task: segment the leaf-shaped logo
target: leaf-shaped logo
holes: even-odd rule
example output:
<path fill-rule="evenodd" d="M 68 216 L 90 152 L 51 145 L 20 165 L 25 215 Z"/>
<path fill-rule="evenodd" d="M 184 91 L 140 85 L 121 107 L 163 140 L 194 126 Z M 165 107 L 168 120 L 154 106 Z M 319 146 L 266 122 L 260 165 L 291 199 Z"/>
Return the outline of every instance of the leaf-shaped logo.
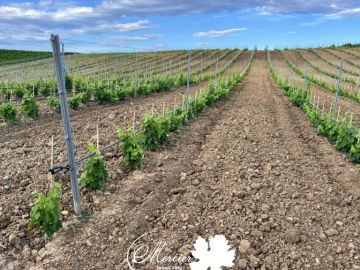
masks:
<path fill-rule="evenodd" d="M 224 267 L 230 267 L 234 266 L 235 252 L 228 243 L 228 240 L 222 235 L 217 235 L 209 238 L 209 244 L 203 237 L 199 236 L 194 245 L 194 248 L 191 252 L 194 257 L 199 260 L 196 262 L 191 262 L 190 265 L 191 270 L 206 270 L 210 268 L 212 270 L 220 270 Z"/>

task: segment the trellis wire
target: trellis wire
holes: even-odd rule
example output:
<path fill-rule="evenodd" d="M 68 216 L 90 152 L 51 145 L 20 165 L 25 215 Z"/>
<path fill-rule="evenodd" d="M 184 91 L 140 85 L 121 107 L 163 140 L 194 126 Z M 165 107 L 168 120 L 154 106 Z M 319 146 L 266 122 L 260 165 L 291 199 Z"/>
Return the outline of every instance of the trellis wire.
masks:
<path fill-rule="evenodd" d="M 61 172 L 65 172 L 69 171 L 70 166 L 71 165 L 67 164 L 63 166 L 58 166 L 50 169 L 49 171 L 53 174 L 55 174 Z M 117 145 L 121 145 L 121 140 L 116 140 L 115 142 L 104 147 L 100 149 L 99 150 L 100 154 L 111 148 Z M 76 165 L 80 165 L 81 164 L 89 158 L 95 155 L 95 153 L 91 153 L 81 158 L 76 161 Z M 174 106 L 173 110 L 168 110 L 170 111 L 165 114 L 166 117 L 172 114 L 177 110 L 182 108 Z M 244 70 L 248 70 L 252 57 L 253 59 L 254 52 L 255 51 L 253 51 L 247 64 Z M 135 130 L 135 133 L 139 133 L 139 132 L 143 131 L 143 127 Z M 196 97 L 193 99 L 197 100 L 201 97 Z M 184 88 L 183 86 L 179 89 Z M 243 73 L 240 75 L 243 76 Z M 188 113 L 188 112 L 189 111 L 185 112 Z"/>

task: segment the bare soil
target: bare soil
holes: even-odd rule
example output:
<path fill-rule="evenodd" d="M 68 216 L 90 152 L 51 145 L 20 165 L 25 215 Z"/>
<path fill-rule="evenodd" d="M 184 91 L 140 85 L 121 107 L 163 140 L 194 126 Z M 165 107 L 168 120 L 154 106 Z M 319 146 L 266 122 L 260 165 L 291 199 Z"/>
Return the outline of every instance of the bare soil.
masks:
<path fill-rule="evenodd" d="M 266 64 L 266 55 L 258 51 L 249 75 L 241 85 L 232 92 L 229 99 L 218 103 L 178 133 L 172 134 L 168 143 L 155 152 L 147 153 L 147 159 L 142 169 L 125 175 L 121 172 L 118 159 L 112 158 L 106 160 L 113 176 L 105 190 L 85 195 L 85 202 L 90 199 L 97 209 L 89 217 L 77 220 L 71 215 L 66 217 L 67 223 L 45 247 L 36 248 L 19 245 L 19 250 L 6 257 L 5 265 L 13 269 L 129 269 L 126 259 L 127 250 L 134 240 L 144 234 L 149 243 L 166 242 L 162 255 L 189 255 L 195 241 L 200 236 L 207 238 L 222 233 L 236 250 L 235 269 L 360 269 L 360 186 L 358 169 L 352 164 L 323 137 L 317 135 L 304 113 L 290 104 L 273 82 Z M 176 266 L 176 264 L 157 264 L 149 262 L 135 269 L 156 269 L 161 266 Z M 180 264 L 181 269 L 190 269 L 188 264 Z"/>

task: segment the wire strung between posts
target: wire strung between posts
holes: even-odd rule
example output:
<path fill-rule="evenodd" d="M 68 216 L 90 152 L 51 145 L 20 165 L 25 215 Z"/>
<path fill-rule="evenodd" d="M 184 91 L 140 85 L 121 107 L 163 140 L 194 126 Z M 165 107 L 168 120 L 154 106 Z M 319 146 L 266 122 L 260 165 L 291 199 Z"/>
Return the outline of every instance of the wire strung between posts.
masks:
<path fill-rule="evenodd" d="M 49 171 L 52 175 L 60 173 L 65 173 L 69 171 L 70 170 L 70 166 L 71 165 L 67 164 L 64 166 L 59 166 L 52 168 L 49 169 Z M 100 154 L 101 153 L 110 148 L 121 143 L 121 142 L 122 141 L 118 140 L 113 143 L 99 150 Z M 89 158 L 95 155 L 97 153 L 92 153 L 88 155 L 83 157 L 76 161 L 77 166 Z M 144 129 L 141 128 L 134 131 L 136 132 L 137 133 L 138 133 Z"/>
<path fill-rule="evenodd" d="M 318 105 L 311 101 L 312 102 L 310 102 L 312 106 L 318 110 L 322 115 L 323 116 L 328 116 L 328 114 L 320 108 L 319 107 Z M 351 128 L 350 128 L 346 126 L 345 129 L 351 133 L 351 134 L 355 136 L 355 137 L 359 135 L 359 134 L 355 129 Z M 334 116 L 330 116 L 332 120 L 337 121 L 338 121 Z"/>
<path fill-rule="evenodd" d="M 70 166 L 71 165 L 67 164 L 64 166 L 59 166 L 52 168 L 49 169 L 49 171 L 52 175 L 60 173 L 65 173 L 69 171 L 70 170 Z M 121 140 L 118 140 L 113 143 L 99 150 L 100 154 L 101 153 L 110 148 L 116 145 L 117 145 L 121 144 Z M 83 157 L 76 161 L 77 166 L 89 158 L 95 155 L 97 153 L 92 153 L 88 155 Z M 143 128 L 138 128 L 140 129 L 135 130 L 135 133 L 139 133 L 139 132 L 143 131 Z M 165 116 L 167 116 L 174 113 L 173 111 L 166 113 Z"/>
<path fill-rule="evenodd" d="M 67 164 L 64 166 L 59 166 L 52 168 L 49 169 L 49 171 L 52 175 L 60 173 L 66 173 L 70 170 L 70 166 L 71 165 Z M 116 145 L 118 145 L 122 142 L 119 140 L 118 140 L 113 143 L 99 150 L 100 154 L 101 153 L 110 148 Z M 83 157 L 76 161 L 77 166 L 89 158 L 95 155 L 95 153 L 93 153 Z M 136 132 L 137 133 L 144 130 L 141 128 L 134 131 Z M 185 88 L 184 86 L 182 87 L 180 87 L 179 90 L 181 90 Z M 166 116 L 167 116 L 172 113 L 167 113 Z"/>
<path fill-rule="evenodd" d="M 49 171 L 52 175 L 60 173 L 65 173 L 69 171 L 70 170 L 70 166 L 71 165 L 67 164 L 64 166 L 59 166 L 52 168 L 49 169 Z M 100 154 L 101 153 L 110 148 L 116 145 L 117 145 L 121 144 L 121 140 L 118 140 L 113 143 L 99 150 Z M 92 153 L 88 155 L 83 157 L 76 161 L 77 166 L 89 158 L 95 155 L 97 153 Z M 253 51 L 249 61 L 247 64 L 245 69 L 243 70 L 247 70 L 249 67 L 251 63 L 251 60 L 254 54 L 254 51 Z M 168 116 L 175 113 L 173 111 L 169 111 L 163 116 Z M 139 133 L 139 132 L 143 131 L 143 128 L 138 128 L 140 129 L 135 130 L 135 133 Z M 195 100 L 197 100 L 202 97 L 195 97 Z M 184 86 L 182 87 L 179 88 L 182 89 L 186 87 Z M 241 73 L 241 75 L 242 77 L 244 72 Z M 173 109 L 176 110 L 180 108 L 178 108 Z"/>
<path fill-rule="evenodd" d="M 121 144 L 121 142 L 122 141 L 118 140 L 113 143 L 99 150 L 100 154 L 101 153 L 110 148 L 116 145 Z M 88 155 L 83 157 L 76 161 L 76 162 L 78 165 L 82 163 L 82 162 L 95 155 L 97 153 L 92 153 Z M 140 133 L 138 132 L 143 131 L 143 128 L 141 128 L 136 130 L 135 129 L 135 133 Z"/>

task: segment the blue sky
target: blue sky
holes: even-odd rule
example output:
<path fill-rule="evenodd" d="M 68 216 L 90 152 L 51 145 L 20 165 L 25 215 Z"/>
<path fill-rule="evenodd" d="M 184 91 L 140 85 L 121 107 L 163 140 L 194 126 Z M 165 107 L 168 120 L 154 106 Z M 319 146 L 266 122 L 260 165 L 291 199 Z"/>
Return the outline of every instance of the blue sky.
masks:
<path fill-rule="evenodd" d="M 223 0 L 194 0 L 190 1 L 180 0 L 97 0 L 93 1 L 75 0 L 34 0 L 14 1 L 0 0 L 0 48 L 50 50 L 49 37 L 51 33 L 59 34 L 65 45 L 67 51 L 92 52 L 96 51 L 151 50 L 209 48 L 244 48 L 263 47 L 278 48 L 300 46 L 312 46 L 347 43 L 345 42 L 360 43 L 360 1 L 342 1 L 338 0 L 322 1 L 308 1 L 301 0 L 289 1 L 257 0 L 253 1 Z"/>

